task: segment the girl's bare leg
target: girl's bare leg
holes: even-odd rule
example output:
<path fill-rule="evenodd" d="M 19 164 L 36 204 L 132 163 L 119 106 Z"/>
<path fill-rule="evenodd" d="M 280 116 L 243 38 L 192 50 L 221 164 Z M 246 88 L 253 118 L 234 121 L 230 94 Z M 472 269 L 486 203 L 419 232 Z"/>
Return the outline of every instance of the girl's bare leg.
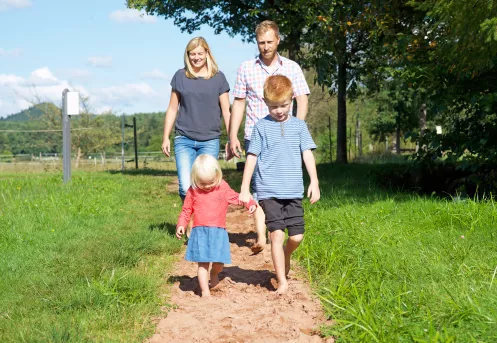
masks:
<path fill-rule="evenodd" d="M 213 288 L 219 283 L 219 273 L 223 270 L 224 264 L 215 262 L 216 263 L 212 263 L 212 267 L 210 273 L 210 287 Z"/>
<path fill-rule="evenodd" d="M 283 294 L 287 292 L 288 288 L 288 282 L 286 278 L 285 269 L 285 255 L 283 247 L 283 243 L 285 238 L 285 233 L 281 230 L 276 230 L 271 233 L 270 237 L 271 239 L 271 250 L 273 262 L 277 278 L 278 283 L 278 287 L 276 291 L 279 294 Z"/>
<path fill-rule="evenodd" d="M 209 264 L 211 263 L 205 262 L 199 262 L 198 265 L 198 279 L 202 297 L 208 297 L 210 296 L 209 283 Z"/>
<path fill-rule="evenodd" d="M 303 239 L 303 234 L 298 234 L 300 235 L 289 236 L 289 237 L 284 248 L 285 262 L 285 276 L 287 276 L 290 270 L 290 264 L 291 256 L 293 252 L 299 245 Z"/>

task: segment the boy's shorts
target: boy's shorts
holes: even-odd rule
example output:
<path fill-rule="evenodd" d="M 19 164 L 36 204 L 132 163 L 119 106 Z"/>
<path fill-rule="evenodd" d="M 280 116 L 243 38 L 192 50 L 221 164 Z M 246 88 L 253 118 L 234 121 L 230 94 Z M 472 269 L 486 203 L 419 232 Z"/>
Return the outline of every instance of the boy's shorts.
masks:
<path fill-rule="evenodd" d="M 265 222 L 269 232 L 280 230 L 288 229 L 288 235 L 291 236 L 303 234 L 305 230 L 305 224 L 303 216 L 304 212 L 302 205 L 302 199 L 276 199 L 271 199 L 259 200 L 259 204 L 265 213 Z"/>

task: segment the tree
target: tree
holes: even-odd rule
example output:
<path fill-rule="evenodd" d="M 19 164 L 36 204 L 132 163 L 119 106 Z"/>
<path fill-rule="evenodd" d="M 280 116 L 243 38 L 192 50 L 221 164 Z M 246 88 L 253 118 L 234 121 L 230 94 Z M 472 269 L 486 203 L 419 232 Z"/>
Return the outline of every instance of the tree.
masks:
<path fill-rule="evenodd" d="M 371 48 L 382 34 L 383 20 L 390 20 L 391 14 L 404 2 L 392 0 L 375 1 L 325 0 L 306 1 L 274 0 L 257 1 L 253 0 L 218 1 L 162 0 L 128 0 L 127 7 L 144 10 L 148 13 L 174 19 L 174 23 L 184 31 L 191 33 L 199 29 L 201 25 L 208 25 L 214 28 L 215 33 L 226 32 L 231 35 L 241 35 L 243 40 L 247 41 L 254 38 L 254 28 L 258 22 L 267 19 L 275 20 L 280 27 L 280 32 L 284 38 L 282 48 L 287 50 L 290 57 L 317 71 L 316 81 L 321 85 L 326 85 L 332 94 L 338 93 L 337 143 L 337 162 L 347 163 L 346 132 L 346 94 L 355 95 L 360 75 L 368 68 L 368 59 L 375 50 Z"/>

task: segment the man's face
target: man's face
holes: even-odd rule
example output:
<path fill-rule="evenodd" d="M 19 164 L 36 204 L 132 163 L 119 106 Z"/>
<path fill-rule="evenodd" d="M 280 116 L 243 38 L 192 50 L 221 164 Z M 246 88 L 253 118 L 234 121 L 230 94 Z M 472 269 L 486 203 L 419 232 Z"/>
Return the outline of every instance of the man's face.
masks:
<path fill-rule="evenodd" d="M 275 30 L 270 29 L 264 33 L 259 34 L 256 38 L 259 51 L 263 59 L 272 60 L 276 54 L 278 46 L 280 41 L 280 37 L 276 35 Z"/>

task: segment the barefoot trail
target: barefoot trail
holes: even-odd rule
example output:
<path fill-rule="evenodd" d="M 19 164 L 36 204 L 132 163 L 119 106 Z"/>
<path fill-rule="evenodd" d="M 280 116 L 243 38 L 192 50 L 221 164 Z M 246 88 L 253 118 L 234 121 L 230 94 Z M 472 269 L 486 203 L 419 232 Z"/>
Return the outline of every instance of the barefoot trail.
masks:
<path fill-rule="evenodd" d="M 167 281 L 172 283 L 169 301 L 173 307 L 165 310 L 163 318 L 157 319 L 156 333 L 144 342 L 151 343 L 200 342 L 211 343 L 293 342 L 297 343 L 323 342 L 330 343 L 334 342 L 333 338 L 320 338 L 319 327 L 326 322 L 320 302 L 313 296 L 308 284 L 296 264 L 292 262 L 292 270 L 289 275 L 289 291 L 283 295 L 276 295 L 275 290 L 277 285 L 272 262 L 269 243 L 260 254 L 253 254 L 250 247 L 257 241 L 253 220 L 244 209 L 230 207 L 227 217 L 227 224 L 230 240 L 232 259 L 232 265 L 226 265 L 220 276 L 220 282 L 211 292 L 211 298 L 199 298 L 199 289 L 196 277 L 197 263 L 184 261 L 184 248 Z"/>

